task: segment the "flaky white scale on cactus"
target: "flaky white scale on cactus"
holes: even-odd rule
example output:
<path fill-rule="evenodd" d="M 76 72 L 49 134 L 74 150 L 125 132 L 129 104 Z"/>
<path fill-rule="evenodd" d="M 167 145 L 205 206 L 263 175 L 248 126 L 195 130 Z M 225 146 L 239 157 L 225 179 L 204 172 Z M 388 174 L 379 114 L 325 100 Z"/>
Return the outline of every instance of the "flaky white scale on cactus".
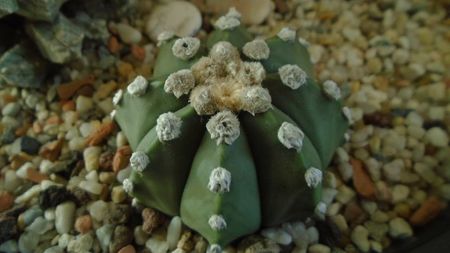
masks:
<path fill-rule="evenodd" d="M 115 104 L 115 106 L 119 105 L 120 102 L 122 98 L 123 94 L 123 90 L 121 89 L 119 89 L 114 95 L 112 101 L 114 106 Z"/>
<path fill-rule="evenodd" d="M 208 223 L 212 230 L 217 231 L 223 230 L 227 228 L 227 223 L 222 215 L 219 215 L 215 214 L 209 217 Z"/>
<path fill-rule="evenodd" d="M 157 135 L 160 141 L 162 142 L 166 141 L 170 141 L 179 137 L 181 133 L 182 120 L 172 112 L 169 112 L 162 114 L 158 117 L 157 122 L 156 129 Z"/>
<path fill-rule="evenodd" d="M 286 148 L 291 149 L 295 149 L 299 152 L 301 150 L 303 145 L 304 133 L 296 126 L 291 123 L 287 122 L 283 122 L 278 131 L 278 139 Z"/>
<path fill-rule="evenodd" d="M 322 182 L 323 174 L 321 170 L 314 167 L 310 167 L 305 173 L 305 180 L 309 188 L 314 188 L 316 187 Z"/>
<path fill-rule="evenodd" d="M 349 124 L 353 124 L 352 112 L 350 108 L 345 106 L 345 107 L 342 108 L 342 112 L 349 123 Z"/>
<path fill-rule="evenodd" d="M 190 90 L 195 87 L 195 79 L 190 69 L 183 69 L 169 75 L 165 82 L 164 87 L 165 92 L 169 93 L 173 93 L 177 98 L 181 97 L 183 95 L 189 94 Z"/>
<path fill-rule="evenodd" d="M 285 27 L 284 29 L 283 27 L 277 35 L 280 39 L 287 42 L 291 42 L 295 41 L 296 37 L 296 32 L 293 30 L 289 28 Z"/>
<path fill-rule="evenodd" d="M 272 103 L 271 97 L 268 90 L 259 86 L 250 86 L 244 94 L 244 99 L 243 97 L 244 104 L 243 109 L 253 115 L 264 112 L 272 108 L 272 106 L 271 101 Z"/>
<path fill-rule="evenodd" d="M 200 41 L 198 38 L 192 37 L 185 37 L 176 40 L 172 47 L 172 53 L 177 57 L 183 60 L 187 60 L 192 58 L 198 51 L 200 47 Z"/>
<path fill-rule="evenodd" d="M 207 249 L 206 253 L 222 253 L 223 251 L 221 246 L 217 244 L 211 244 Z"/>
<path fill-rule="evenodd" d="M 265 41 L 261 39 L 256 39 L 254 40 L 246 43 L 243 48 L 242 50 L 245 55 L 250 58 L 254 60 L 259 60 L 268 59 L 268 58 L 270 54 L 270 49 Z"/>
<path fill-rule="evenodd" d="M 132 168 L 133 169 L 139 172 L 143 172 L 145 168 L 149 165 L 150 161 L 149 157 L 143 152 L 141 151 L 137 151 L 133 152 L 130 158 L 130 164 Z"/>
<path fill-rule="evenodd" d="M 227 170 L 226 169 L 221 167 L 217 167 L 211 171 L 210 178 L 209 176 L 208 188 L 211 192 L 218 193 L 223 193 L 228 192 L 230 191 L 231 179 L 231 173 Z"/>
<path fill-rule="evenodd" d="M 300 66 L 290 64 L 286 64 L 279 68 L 278 72 L 280 77 L 283 84 L 295 90 L 306 84 L 307 80 L 307 76 L 306 72 L 299 67 Z"/>
<path fill-rule="evenodd" d="M 113 119 L 115 118 L 117 111 L 116 110 L 112 110 L 110 113 L 110 118 Z"/>
<path fill-rule="evenodd" d="M 210 134 L 211 138 L 216 140 L 217 145 L 224 143 L 230 145 L 239 137 L 240 133 L 240 124 L 238 118 L 232 112 L 227 110 L 228 111 L 222 111 L 211 117 L 205 126 Z"/>
<path fill-rule="evenodd" d="M 214 26 L 221 30 L 229 30 L 234 28 L 240 26 L 240 19 L 241 15 L 240 14 L 235 8 L 231 8 L 227 14 L 223 16 L 219 17 L 219 19 L 215 22 Z"/>
<path fill-rule="evenodd" d="M 134 186 L 133 185 L 132 181 L 130 179 L 126 178 L 122 183 L 123 188 L 126 193 L 132 193 L 133 191 Z"/>
<path fill-rule="evenodd" d="M 127 90 L 128 93 L 133 96 L 140 96 L 146 93 L 148 86 L 148 82 L 145 77 L 144 77 L 140 75 L 136 76 L 134 80 L 128 85 Z M 117 100 L 120 101 L 120 99 Z"/>
<path fill-rule="evenodd" d="M 333 99 L 337 100 L 341 99 L 341 91 L 336 82 L 335 82 L 331 80 L 326 80 L 323 84 L 323 88 L 326 95 Z"/>

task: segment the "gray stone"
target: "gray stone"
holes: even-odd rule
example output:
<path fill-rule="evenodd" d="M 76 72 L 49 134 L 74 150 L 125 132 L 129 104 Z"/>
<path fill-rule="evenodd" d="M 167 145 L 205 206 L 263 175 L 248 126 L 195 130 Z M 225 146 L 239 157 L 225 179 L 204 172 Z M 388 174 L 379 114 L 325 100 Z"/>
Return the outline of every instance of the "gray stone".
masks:
<path fill-rule="evenodd" d="M 106 224 L 96 230 L 96 235 L 101 247 L 103 251 L 103 252 L 107 252 L 109 246 L 111 242 L 114 229 L 115 226 L 111 224 Z"/>
<path fill-rule="evenodd" d="M 38 234 L 30 231 L 26 231 L 20 236 L 18 244 L 20 252 L 23 253 L 33 253 L 39 242 L 39 238 L 40 239 Z"/>

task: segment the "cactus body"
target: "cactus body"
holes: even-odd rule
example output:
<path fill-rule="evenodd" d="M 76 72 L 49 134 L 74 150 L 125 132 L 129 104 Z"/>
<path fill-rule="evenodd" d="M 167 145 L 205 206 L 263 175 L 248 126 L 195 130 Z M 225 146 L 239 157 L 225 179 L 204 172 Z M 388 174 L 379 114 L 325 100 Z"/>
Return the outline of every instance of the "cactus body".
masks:
<path fill-rule="evenodd" d="M 295 32 L 284 28 L 278 36 L 265 41 L 252 39 L 248 32 L 239 24 L 239 15 L 233 10 L 216 22 L 217 29 L 212 33 L 203 47 L 195 38 L 166 38 L 161 43 L 153 78 L 148 83 L 140 77 L 128 86 L 127 91 L 120 91 L 114 99 L 116 106 L 115 118 L 127 137 L 134 152 L 130 160 L 133 170 L 131 176 L 124 183 L 125 189 L 142 204 L 155 208 L 169 215 L 180 215 L 184 223 L 201 234 L 212 244 L 211 251 L 217 250 L 244 235 L 249 234 L 261 228 L 310 217 L 326 208 L 321 200 L 323 170 L 328 166 L 335 149 L 343 142 L 349 123 L 341 109 L 340 92 L 335 83 L 330 81 L 322 88 L 314 82 L 312 74 L 313 70 L 306 48 L 295 39 Z"/>

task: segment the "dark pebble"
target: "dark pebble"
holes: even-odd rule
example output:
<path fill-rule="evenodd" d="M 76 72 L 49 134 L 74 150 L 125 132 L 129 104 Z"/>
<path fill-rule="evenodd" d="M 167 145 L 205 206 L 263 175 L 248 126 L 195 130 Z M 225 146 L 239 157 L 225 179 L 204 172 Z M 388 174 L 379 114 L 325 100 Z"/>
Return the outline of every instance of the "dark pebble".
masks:
<path fill-rule="evenodd" d="M 32 155 L 36 155 L 38 152 L 41 145 L 41 143 L 37 140 L 33 138 L 27 136 L 23 136 L 20 141 L 20 150 L 28 154 Z"/>
<path fill-rule="evenodd" d="M 7 216 L 0 216 L 0 244 L 11 239 L 15 238 L 18 234 L 17 220 L 15 217 Z"/>
<path fill-rule="evenodd" d="M 121 225 L 120 225 L 115 228 L 111 244 L 109 246 L 109 251 L 113 253 L 115 253 L 125 246 L 131 243 L 133 239 L 133 233 L 128 227 Z"/>
<path fill-rule="evenodd" d="M 398 108 L 395 108 L 391 109 L 391 114 L 394 116 L 407 117 L 407 116 L 409 113 L 415 111 L 412 109 Z"/>
<path fill-rule="evenodd" d="M 427 130 L 434 127 L 438 127 L 446 131 L 447 131 L 447 127 L 445 123 L 441 121 L 437 120 L 432 120 L 434 121 L 425 121 L 423 125 L 423 128 Z"/>
<path fill-rule="evenodd" d="M 50 187 L 43 191 L 40 196 L 40 205 L 43 209 L 47 209 L 51 207 L 55 207 L 59 204 L 66 201 L 75 199 L 72 193 L 65 189 L 66 188 L 55 186 L 50 186 Z"/>
<path fill-rule="evenodd" d="M 319 239 L 320 238 L 319 242 L 328 246 L 332 247 L 336 246 L 339 242 L 341 238 L 341 234 L 337 226 L 332 222 L 327 220 L 328 221 L 316 221 L 316 227 L 318 230 L 320 235 Z"/>
<path fill-rule="evenodd" d="M 13 143 L 16 138 L 14 129 L 10 128 L 6 128 L 0 136 L 0 144 L 4 145 Z"/>
<path fill-rule="evenodd" d="M 105 213 L 105 221 L 106 223 L 115 224 L 123 224 L 127 223 L 130 217 L 131 209 L 129 205 L 125 204 L 115 204 L 111 203 L 110 209 L 109 212 Z"/>
<path fill-rule="evenodd" d="M 388 128 L 392 127 L 392 115 L 380 112 L 373 112 L 375 113 L 364 115 L 363 117 L 364 123 L 367 125 L 372 125 L 384 128 Z"/>

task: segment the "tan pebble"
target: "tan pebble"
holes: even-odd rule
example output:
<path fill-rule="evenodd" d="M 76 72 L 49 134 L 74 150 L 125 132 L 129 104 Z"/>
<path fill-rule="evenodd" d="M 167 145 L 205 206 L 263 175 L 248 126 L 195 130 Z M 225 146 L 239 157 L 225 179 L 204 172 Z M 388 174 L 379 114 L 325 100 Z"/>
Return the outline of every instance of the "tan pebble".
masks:
<path fill-rule="evenodd" d="M 150 208 L 146 208 L 142 211 L 142 215 L 143 221 L 142 230 L 148 234 L 150 234 L 164 222 L 164 218 L 163 218 L 162 214 L 161 214 L 155 210 Z"/>
<path fill-rule="evenodd" d="M 62 110 L 65 112 L 69 111 L 73 111 L 77 108 L 76 107 L 75 101 L 71 100 L 67 100 L 69 101 L 65 101 L 62 105 Z"/>
<path fill-rule="evenodd" d="M 115 203 L 120 203 L 124 201 L 126 199 L 127 195 L 123 189 L 124 188 L 120 185 L 112 188 L 111 195 L 111 200 Z"/>
<path fill-rule="evenodd" d="M 118 40 L 117 37 L 113 36 L 111 36 L 108 40 L 107 46 L 109 51 L 114 54 L 119 52 L 122 47 L 122 46 Z"/>
<path fill-rule="evenodd" d="M 99 99 L 99 100 L 107 98 L 113 91 L 117 89 L 118 85 L 117 84 L 114 80 L 112 80 L 110 81 L 99 86 L 99 87 L 95 93 L 94 96 L 94 98 Z"/>
<path fill-rule="evenodd" d="M 110 184 L 115 180 L 115 176 L 114 173 L 110 172 L 100 172 L 99 176 L 99 180 L 101 183 Z"/>
<path fill-rule="evenodd" d="M 185 231 L 181 236 L 180 240 L 178 242 L 177 247 L 185 251 L 183 252 L 191 252 L 193 249 L 195 245 L 194 244 L 192 233 L 189 231 Z"/>
<path fill-rule="evenodd" d="M 447 204 L 439 198 L 435 196 L 430 196 L 429 198 L 425 200 L 419 208 L 412 215 L 410 219 L 411 224 L 417 226 L 425 225 L 426 224 L 430 221 L 434 219 L 437 215 L 439 215 L 442 210 L 446 208 Z"/>
<path fill-rule="evenodd" d="M 2 212 L 11 208 L 14 202 L 14 197 L 13 195 L 6 191 L 0 191 L 0 212 Z"/>
<path fill-rule="evenodd" d="M 75 230 L 82 234 L 84 234 L 88 232 L 92 229 L 92 220 L 90 215 L 85 215 L 78 217 L 75 222 Z"/>
<path fill-rule="evenodd" d="M 117 150 L 114 156 L 113 161 L 112 167 L 114 172 L 117 173 L 128 165 L 130 157 L 132 152 L 130 146 L 126 145 L 119 148 Z"/>
<path fill-rule="evenodd" d="M 394 210 L 395 212 L 398 216 L 406 219 L 410 217 L 411 213 L 411 209 L 409 205 L 405 203 L 400 203 L 395 205 Z"/>
<path fill-rule="evenodd" d="M 132 245 L 128 245 L 124 247 L 119 250 L 118 253 L 134 253 L 136 252 L 134 247 Z"/>
<path fill-rule="evenodd" d="M 130 63 L 124 62 L 120 62 L 117 66 L 117 70 L 120 76 L 126 79 L 127 79 L 131 78 L 134 74 L 135 73 L 133 67 Z"/>

